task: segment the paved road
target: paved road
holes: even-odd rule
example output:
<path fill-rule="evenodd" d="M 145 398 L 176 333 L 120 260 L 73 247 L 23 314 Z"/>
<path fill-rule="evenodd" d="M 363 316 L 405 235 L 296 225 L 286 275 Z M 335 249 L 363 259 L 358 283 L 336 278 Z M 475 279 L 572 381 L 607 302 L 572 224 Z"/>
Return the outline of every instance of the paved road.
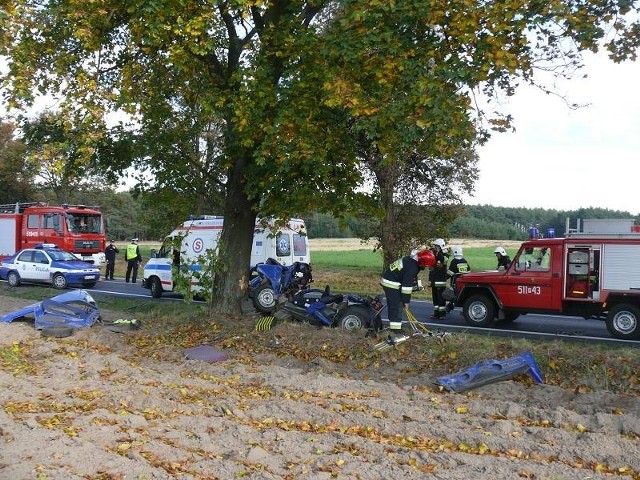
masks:
<path fill-rule="evenodd" d="M 574 341 L 595 341 L 603 343 L 640 347 L 640 341 L 633 341 L 619 340 L 612 337 L 606 328 L 604 321 L 600 320 L 550 315 L 522 315 L 515 322 L 493 328 L 478 328 L 468 326 L 465 321 L 459 308 L 449 313 L 444 321 L 433 322 L 429 318 L 434 310 L 431 302 L 427 301 L 413 300 L 410 305 L 411 310 L 417 319 L 433 330 L 439 329 L 454 332 L 462 332 L 498 336 L 512 336 L 521 338 L 560 339 Z M 100 281 L 91 292 L 97 294 L 120 295 L 130 297 L 141 297 L 154 301 L 181 301 L 181 295 L 173 293 L 166 293 L 158 300 L 152 299 L 149 290 L 142 287 L 139 280 L 137 284 L 125 283 L 123 279 L 117 279 L 113 281 Z M 386 322 L 386 310 L 382 315 Z"/>

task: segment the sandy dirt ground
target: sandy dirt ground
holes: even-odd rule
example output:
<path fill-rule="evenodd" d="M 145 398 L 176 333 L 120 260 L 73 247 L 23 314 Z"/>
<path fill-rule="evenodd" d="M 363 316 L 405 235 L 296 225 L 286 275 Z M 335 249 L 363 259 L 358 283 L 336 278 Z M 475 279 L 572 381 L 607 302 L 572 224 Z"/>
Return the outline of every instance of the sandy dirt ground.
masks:
<path fill-rule="evenodd" d="M 435 386 L 432 371 L 400 375 L 404 366 L 401 350 L 379 355 L 380 369 L 352 371 L 320 358 L 303 363 L 287 353 L 288 340 L 307 338 L 318 348 L 332 348 L 340 332 L 300 325 L 278 325 L 272 332 L 254 332 L 273 352 L 256 354 L 220 347 L 213 334 L 211 344 L 229 356 L 227 360 L 214 363 L 185 359 L 184 348 L 166 337 L 154 355 L 140 356 L 137 347 L 147 341 L 147 324 L 139 330 L 117 334 L 98 324 L 62 339 L 42 337 L 29 322 L 0 323 L 0 480 L 55 479 L 427 479 L 539 479 L 556 480 L 621 478 L 640 479 L 640 400 L 604 392 L 585 393 L 514 379 L 491 384 L 462 393 L 450 393 Z M 22 307 L 25 302 L 0 296 L 0 314 Z M 103 311 L 103 318 L 114 319 L 122 313 Z M 364 341 L 359 337 L 340 341 Z"/>

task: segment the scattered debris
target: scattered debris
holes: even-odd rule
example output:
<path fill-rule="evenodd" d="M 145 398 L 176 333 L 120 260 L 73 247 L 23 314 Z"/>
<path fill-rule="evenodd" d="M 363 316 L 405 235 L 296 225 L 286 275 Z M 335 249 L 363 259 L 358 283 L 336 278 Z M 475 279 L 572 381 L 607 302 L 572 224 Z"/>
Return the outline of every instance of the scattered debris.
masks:
<path fill-rule="evenodd" d="M 443 339 L 452 335 L 450 332 L 438 331 L 431 331 L 422 323 L 418 321 L 411 311 L 407 308 L 405 312 L 407 316 L 409 324 L 412 330 L 411 333 L 396 335 L 388 334 L 387 338 L 373 346 L 373 350 L 379 352 L 383 352 L 388 350 L 403 342 L 415 337 Z"/>
<path fill-rule="evenodd" d="M 199 360 L 211 363 L 225 361 L 229 358 L 227 354 L 209 345 L 200 345 L 202 346 L 195 347 L 185 350 L 184 355 L 185 360 Z"/>

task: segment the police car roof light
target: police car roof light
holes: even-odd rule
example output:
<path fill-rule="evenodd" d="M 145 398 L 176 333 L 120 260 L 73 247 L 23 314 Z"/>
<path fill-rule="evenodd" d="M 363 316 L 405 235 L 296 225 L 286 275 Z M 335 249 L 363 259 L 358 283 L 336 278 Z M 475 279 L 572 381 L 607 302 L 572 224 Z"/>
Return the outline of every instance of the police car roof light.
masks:
<path fill-rule="evenodd" d="M 53 243 L 42 243 L 44 244 L 39 244 L 35 246 L 36 249 L 55 248 L 57 248 L 57 245 Z"/>

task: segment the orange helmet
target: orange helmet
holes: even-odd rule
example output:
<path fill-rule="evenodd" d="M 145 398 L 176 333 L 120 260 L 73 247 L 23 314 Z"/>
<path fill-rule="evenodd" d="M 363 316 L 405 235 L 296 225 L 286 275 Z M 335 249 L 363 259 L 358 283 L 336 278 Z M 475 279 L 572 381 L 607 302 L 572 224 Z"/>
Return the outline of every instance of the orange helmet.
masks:
<path fill-rule="evenodd" d="M 418 264 L 420 268 L 433 267 L 436 263 L 436 258 L 434 254 L 430 249 L 426 249 L 418 252 L 417 257 Z"/>

